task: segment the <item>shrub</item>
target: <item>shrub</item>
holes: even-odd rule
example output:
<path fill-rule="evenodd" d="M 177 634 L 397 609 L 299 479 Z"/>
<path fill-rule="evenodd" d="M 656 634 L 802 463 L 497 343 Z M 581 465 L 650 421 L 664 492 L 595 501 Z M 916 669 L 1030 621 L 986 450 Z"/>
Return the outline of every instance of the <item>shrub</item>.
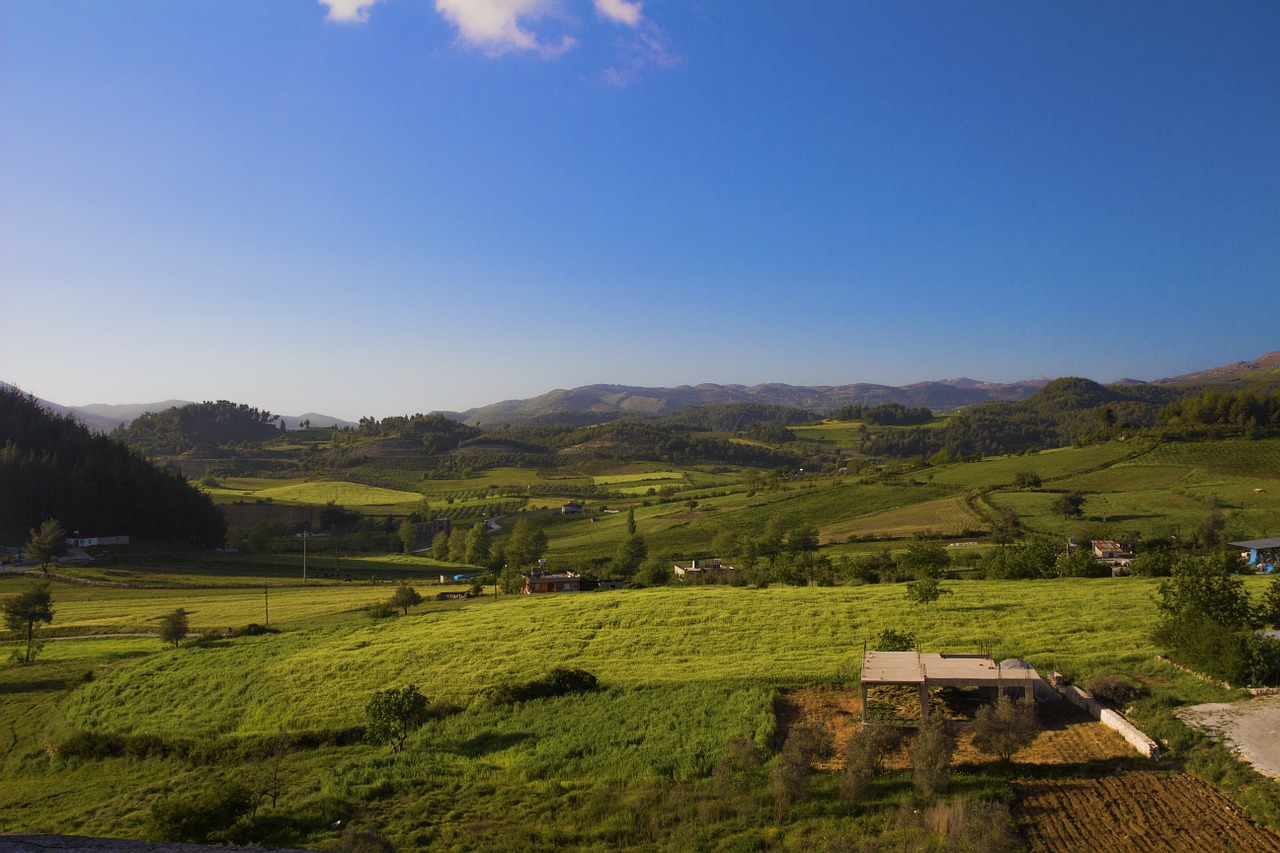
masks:
<path fill-rule="evenodd" d="M 811 726 L 800 726 L 793 728 L 774 762 L 770 775 L 775 802 L 780 814 L 784 814 L 793 804 L 806 798 L 808 794 L 809 782 L 815 770 L 815 764 L 828 754 L 830 746 L 824 730 Z"/>
<path fill-rule="evenodd" d="M 1004 761 L 1009 761 L 1014 753 L 1028 745 L 1034 740 L 1038 729 L 1033 700 L 1024 697 L 1015 702 L 1006 694 L 1000 693 L 995 704 L 980 708 L 976 714 L 974 726 L 974 745 L 984 752 L 997 755 Z"/>
<path fill-rule="evenodd" d="M 841 797 L 849 806 L 854 806 L 866 798 L 873 780 L 882 768 L 885 755 L 893 750 L 899 742 L 899 734 L 897 728 L 877 723 L 869 723 L 857 728 L 846 742 L 844 749 L 845 767 L 839 779 Z"/>
<path fill-rule="evenodd" d="M 1093 698 L 1116 707 L 1124 707 L 1141 695 L 1140 689 L 1115 676 L 1104 675 L 1096 678 L 1088 684 L 1086 689 Z"/>
<path fill-rule="evenodd" d="M 945 790 L 950 774 L 950 763 L 955 747 L 955 737 L 949 722 L 940 714 L 936 713 L 931 715 L 921 724 L 911 751 L 914 787 L 925 802 L 933 802 L 939 794 Z"/>
<path fill-rule="evenodd" d="M 280 633 L 279 629 L 272 628 L 263 626 L 256 623 L 251 623 L 241 628 L 233 629 L 231 636 L 236 637 L 245 637 L 258 636 L 268 634 L 276 634 Z"/>
<path fill-rule="evenodd" d="M 489 698 L 493 703 L 502 704 L 581 693 L 593 692 L 600 689 L 598 678 L 593 674 L 582 669 L 555 668 L 542 678 L 522 684 L 499 685 L 489 692 Z"/>
<path fill-rule="evenodd" d="M 366 611 L 371 618 L 378 619 L 390 618 L 396 616 L 396 610 L 389 602 L 376 602 L 365 607 Z"/>
<path fill-rule="evenodd" d="M 916 636 L 909 631 L 899 631 L 889 628 L 880 632 L 875 639 L 875 649 L 879 651 L 913 651 L 916 646 Z"/>

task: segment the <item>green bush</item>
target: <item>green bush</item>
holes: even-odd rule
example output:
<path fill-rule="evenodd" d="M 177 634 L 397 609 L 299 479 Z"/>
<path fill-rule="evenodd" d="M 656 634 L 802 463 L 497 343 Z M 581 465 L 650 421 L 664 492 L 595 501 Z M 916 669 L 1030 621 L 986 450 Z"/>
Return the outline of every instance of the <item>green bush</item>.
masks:
<path fill-rule="evenodd" d="M 496 704 L 507 704 L 535 699 L 548 698 L 577 693 L 593 692 L 600 689 L 598 678 L 593 674 L 584 670 L 567 668 L 555 668 L 542 678 L 522 684 L 501 685 L 490 690 L 489 699 Z"/>
<path fill-rule="evenodd" d="M 365 607 L 366 611 L 371 618 L 378 619 L 384 619 L 394 617 L 397 611 L 389 602 L 376 602 Z"/>

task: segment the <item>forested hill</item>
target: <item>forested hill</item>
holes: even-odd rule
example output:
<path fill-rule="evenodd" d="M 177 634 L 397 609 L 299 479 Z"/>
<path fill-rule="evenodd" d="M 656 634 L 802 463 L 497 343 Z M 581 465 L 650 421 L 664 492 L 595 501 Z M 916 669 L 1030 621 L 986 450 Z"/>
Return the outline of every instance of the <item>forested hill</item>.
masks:
<path fill-rule="evenodd" d="M 1015 402 L 996 402 L 974 405 L 954 414 L 943 428 L 918 428 L 881 433 L 867 447 L 872 454 L 899 456 L 931 456 L 943 450 L 955 458 L 1021 452 L 1029 449 L 1067 446 L 1074 442 L 1155 427 L 1161 407 L 1189 394 L 1186 390 L 1150 385 L 1119 385 L 1105 386 L 1088 379 L 1070 377 L 1053 380 L 1029 399 Z"/>
<path fill-rule="evenodd" d="M 168 456 L 180 454 L 200 445 L 223 446 L 245 442 L 262 442 L 275 437 L 280 430 L 276 415 L 244 405 L 221 400 L 216 402 L 193 403 L 139 416 L 128 427 L 120 427 L 112 433 L 113 437 L 149 456 Z"/>
<path fill-rule="evenodd" d="M 93 433 L 70 416 L 57 416 L 41 408 L 32 397 L 11 389 L 0 389 L 0 516 L 0 542 L 17 545 L 27 538 L 28 531 L 50 517 L 59 520 L 68 531 L 79 530 L 88 535 L 127 535 L 143 539 L 185 540 L 204 546 L 219 545 L 225 537 L 226 521 L 208 497 L 191 486 L 183 477 L 160 468 L 112 438 Z"/>

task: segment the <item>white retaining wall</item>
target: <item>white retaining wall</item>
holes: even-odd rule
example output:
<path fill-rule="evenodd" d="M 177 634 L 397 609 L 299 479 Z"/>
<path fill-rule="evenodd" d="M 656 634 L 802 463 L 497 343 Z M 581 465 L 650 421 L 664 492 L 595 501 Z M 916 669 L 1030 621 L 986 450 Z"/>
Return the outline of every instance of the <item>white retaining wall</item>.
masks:
<path fill-rule="evenodd" d="M 1093 699 L 1074 685 L 1063 685 L 1060 674 L 1054 673 L 1055 684 L 1060 688 L 1065 698 L 1122 735 L 1126 741 L 1140 753 L 1155 760 L 1160 758 L 1160 748 L 1158 744 L 1139 729 L 1122 715 L 1111 709 L 1104 709 Z"/>

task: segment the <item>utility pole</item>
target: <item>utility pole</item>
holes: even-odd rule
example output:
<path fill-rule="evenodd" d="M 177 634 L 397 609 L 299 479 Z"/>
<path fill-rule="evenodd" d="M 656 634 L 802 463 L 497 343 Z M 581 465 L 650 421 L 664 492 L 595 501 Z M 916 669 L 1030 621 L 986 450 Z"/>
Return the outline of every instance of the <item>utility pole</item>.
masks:
<path fill-rule="evenodd" d="M 301 535 L 303 544 L 302 557 L 302 585 L 306 585 L 307 569 L 307 540 L 309 537 L 309 531 L 304 529 Z"/>
<path fill-rule="evenodd" d="M 269 587 L 264 584 L 264 608 L 265 610 L 264 627 L 269 627 Z"/>

